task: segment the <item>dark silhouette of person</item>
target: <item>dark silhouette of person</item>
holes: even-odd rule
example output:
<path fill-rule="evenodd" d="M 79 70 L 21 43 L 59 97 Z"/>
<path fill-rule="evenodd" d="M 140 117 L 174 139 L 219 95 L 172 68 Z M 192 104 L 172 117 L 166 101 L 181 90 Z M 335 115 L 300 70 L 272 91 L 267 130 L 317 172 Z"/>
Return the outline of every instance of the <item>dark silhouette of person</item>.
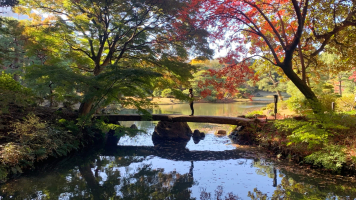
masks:
<path fill-rule="evenodd" d="M 191 87 L 189 90 L 189 102 L 190 108 L 192 112 L 191 111 L 191 115 L 188 116 L 193 116 L 194 115 L 193 100 L 194 102 L 193 90 Z"/>

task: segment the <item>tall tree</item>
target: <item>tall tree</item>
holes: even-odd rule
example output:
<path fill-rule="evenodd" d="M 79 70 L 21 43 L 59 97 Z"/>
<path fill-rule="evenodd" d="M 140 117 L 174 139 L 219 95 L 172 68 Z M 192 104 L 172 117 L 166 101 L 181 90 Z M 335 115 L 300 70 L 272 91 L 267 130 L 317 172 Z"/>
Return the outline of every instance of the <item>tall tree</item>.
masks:
<path fill-rule="evenodd" d="M 36 58 L 27 56 L 25 47 L 28 38 L 24 34 L 24 27 L 23 23 L 15 19 L 8 17 L 4 17 L 0 19 L 0 58 L 1 56 L 0 65 L 0 69 L 6 70 L 8 72 L 12 73 L 15 80 L 19 81 L 20 75 L 22 72 L 22 68 L 30 63 L 35 61 Z"/>
<path fill-rule="evenodd" d="M 89 86 L 80 88 L 85 95 L 80 107 L 80 114 L 88 114 L 91 110 L 94 103 L 100 99 L 99 95 L 92 94 L 96 91 L 102 91 L 106 88 L 114 88 L 126 79 L 134 75 L 140 75 L 137 69 L 161 73 L 167 71 L 180 79 L 189 76 L 192 69 L 190 65 L 184 62 L 188 56 L 188 49 L 196 54 L 208 56 L 212 53 L 207 44 L 207 32 L 197 28 L 187 18 L 188 14 L 184 16 L 179 11 L 186 6 L 187 1 L 173 0 L 84 0 L 65 0 L 61 1 L 49 0 L 24 0 L 22 9 L 18 7 L 18 11 L 33 16 L 35 13 L 28 13 L 33 9 L 49 15 L 48 19 L 42 20 L 39 16 L 33 26 L 37 28 L 40 24 L 42 33 L 49 35 L 44 37 L 55 38 L 58 49 L 52 49 L 52 55 L 59 54 L 66 60 L 62 60 L 65 70 L 72 72 L 77 76 L 82 75 L 82 81 Z M 51 47 L 45 45 L 55 40 L 51 39 L 47 41 L 42 39 L 41 50 L 48 51 Z M 127 70 L 119 78 L 112 75 L 119 72 L 114 70 Z M 53 66 L 59 62 L 48 61 L 44 64 Z M 97 79 L 110 84 L 105 86 L 97 83 Z M 128 69 L 136 69 L 129 74 Z M 52 76 L 59 75 L 52 72 Z M 146 79 L 150 77 L 146 72 Z M 111 81 L 107 76 L 111 74 Z M 140 79 L 136 76 L 131 79 Z"/>
<path fill-rule="evenodd" d="M 200 25 L 207 27 L 211 27 L 212 35 L 215 40 L 226 40 L 225 47 L 231 50 L 228 55 L 229 58 L 242 59 L 247 59 L 250 57 L 260 57 L 268 61 L 272 64 L 282 69 L 284 73 L 296 86 L 303 94 L 308 99 L 313 101 L 317 100 L 316 95 L 306 83 L 305 60 L 310 61 L 319 55 L 329 45 L 333 45 L 340 42 L 337 38 L 348 33 L 350 37 L 355 31 L 355 8 L 354 1 L 350 0 L 325 1 L 309 0 L 262 0 L 258 1 L 250 0 L 206 0 L 202 1 L 194 1 L 194 5 L 200 4 L 203 12 L 196 16 L 200 19 Z M 302 72 L 301 77 L 296 73 L 297 69 L 293 65 L 293 59 L 297 56 L 299 51 L 302 67 Z M 246 49 L 245 45 L 250 43 L 253 40 L 250 50 Z M 348 43 L 350 46 L 355 44 Z M 341 48 L 342 44 L 337 46 Z"/>

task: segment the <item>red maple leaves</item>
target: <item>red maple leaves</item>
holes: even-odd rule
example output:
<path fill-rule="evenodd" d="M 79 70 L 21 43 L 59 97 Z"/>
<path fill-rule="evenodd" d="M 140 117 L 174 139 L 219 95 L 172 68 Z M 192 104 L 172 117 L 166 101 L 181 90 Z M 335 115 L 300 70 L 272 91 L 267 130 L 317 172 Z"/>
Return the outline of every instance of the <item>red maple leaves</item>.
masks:
<path fill-rule="evenodd" d="M 195 16 L 195 22 L 199 27 L 206 28 L 211 33 L 210 40 L 220 48 L 228 51 L 226 59 L 221 61 L 224 63 L 229 60 L 245 61 L 254 57 L 266 59 L 274 65 L 286 68 L 291 68 L 290 60 L 301 36 L 303 30 L 308 0 L 304 1 L 290 0 L 192 0 L 192 8 L 199 6 Z M 212 70 L 207 73 L 217 78 L 207 79 L 198 85 L 202 87 L 212 85 L 218 93 L 218 98 L 222 98 L 224 93 L 228 92 L 232 94 L 238 92 L 236 88 L 248 80 L 258 78 L 253 75 L 253 71 L 249 68 L 247 62 L 240 64 L 232 65 L 216 71 Z M 211 94 L 211 92 L 203 90 L 202 96 Z"/>
<path fill-rule="evenodd" d="M 249 68 L 249 62 L 244 62 L 240 63 L 232 62 L 233 64 L 228 65 L 222 68 L 217 70 L 209 69 L 205 75 L 213 77 L 199 82 L 198 85 L 201 88 L 205 88 L 201 93 L 202 97 L 204 98 L 212 94 L 211 90 L 206 87 L 212 86 L 217 93 L 216 97 L 219 99 L 223 99 L 228 92 L 232 97 L 239 92 L 238 88 L 248 80 L 252 80 L 257 81 L 258 77 L 254 75 L 254 71 Z"/>

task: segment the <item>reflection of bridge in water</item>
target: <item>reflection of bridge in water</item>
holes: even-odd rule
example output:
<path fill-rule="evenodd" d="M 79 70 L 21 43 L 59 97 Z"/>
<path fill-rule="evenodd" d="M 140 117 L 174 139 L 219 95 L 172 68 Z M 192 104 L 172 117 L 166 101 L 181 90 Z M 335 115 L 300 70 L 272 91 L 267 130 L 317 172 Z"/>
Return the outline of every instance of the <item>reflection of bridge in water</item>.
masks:
<path fill-rule="evenodd" d="M 191 151 L 185 148 L 178 148 L 163 146 L 148 147 L 146 146 L 114 146 L 109 148 L 102 153 L 103 156 L 145 156 L 143 157 L 151 156 L 155 156 L 160 157 L 166 159 L 178 161 L 204 161 L 225 160 L 232 159 L 247 158 L 241 154 L 246 151 L 237 150 L 239 149 L 220 151 Z"/>
<path fill-rule="evenodd" d="M 102 117 L 107 118 L 108 122 L 112 123 L 116 123 L 119 121 L 159 121 L 182 122 L 188 122 L 209 123 L 222 124 L 241 125 L 245 125 L 249 123 L 255 122 L 256 120 L 259 122 L 265 121 L 265 119 L 248 119 L 240 117 L 235 117 L 213 116 L 198 116 L 176 115 L 154 114 L 149 117 L 149 118 L 139 115 L 131 114 L 127 115 L 115 114 L 111 114 L 107 115 L 96 115 L 96 117 Z"/>

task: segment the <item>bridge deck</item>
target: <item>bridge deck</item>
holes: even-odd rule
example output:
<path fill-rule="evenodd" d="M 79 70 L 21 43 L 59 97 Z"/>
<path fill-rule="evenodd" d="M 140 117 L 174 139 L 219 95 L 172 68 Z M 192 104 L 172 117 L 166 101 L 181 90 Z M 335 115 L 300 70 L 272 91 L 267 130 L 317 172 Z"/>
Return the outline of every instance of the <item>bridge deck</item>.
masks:
<path fill-rule="evenodd" d="M 265 119 L 249 119 L 237 117 L 233 117 L 213 116 L 198 116 L 178 115 L 158 114 L 154 114 L 153 113 L 152 118 L 144 118 L 143 116 L 135 114 L 121 115 L 123 114 L 110 114 L 106 115 L 102 114 L 104 115 L 96 115 L 96 117 L 106 117 L 109 121 L 111 123 L 115 123 L 119 121 L 160 121 L 183 122 L 189 122 L 210 123 L 223 124 L 240 125 L 244 125 L 248 123 L 255 122 L 255 121 L 260 122 L 265 121 Z"/>

